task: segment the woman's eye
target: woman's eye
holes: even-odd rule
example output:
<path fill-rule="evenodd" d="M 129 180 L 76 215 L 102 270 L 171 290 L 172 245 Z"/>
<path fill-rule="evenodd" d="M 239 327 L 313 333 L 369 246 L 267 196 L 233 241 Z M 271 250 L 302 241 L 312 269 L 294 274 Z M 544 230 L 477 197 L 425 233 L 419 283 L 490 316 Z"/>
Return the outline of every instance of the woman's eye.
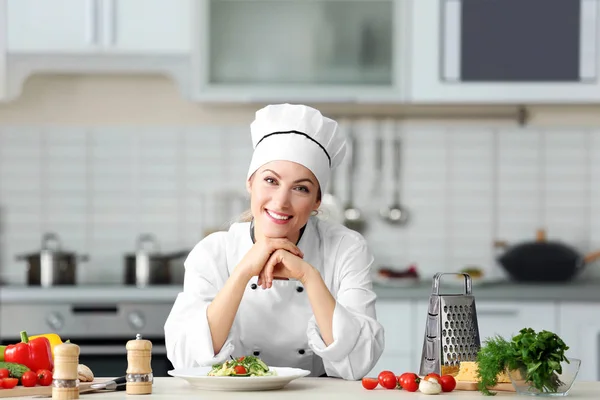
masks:
<path fill-rule="evenodd" d="M 265 181 L 266 182 L 270 184 L 272 184 L 276 183 L 275 179 L 268 177 L 264 179 Z"/>
<path fill-rule="evenodd" d="M 297 187 L 297 189 L 304 192 L 309 193 L 309 189 L 308 188 L 304 186 L 299 186 L 301 187 Z"/>

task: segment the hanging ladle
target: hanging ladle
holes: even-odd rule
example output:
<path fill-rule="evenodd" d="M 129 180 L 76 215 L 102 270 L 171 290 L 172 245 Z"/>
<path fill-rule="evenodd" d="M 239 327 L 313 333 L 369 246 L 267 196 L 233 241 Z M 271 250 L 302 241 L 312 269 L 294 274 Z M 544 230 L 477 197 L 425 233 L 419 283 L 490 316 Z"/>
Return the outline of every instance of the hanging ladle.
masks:
<path fill-rule="evenodd" d="M 358 232 L 362 232 L 365 227 L 365 222 L 362 211 L 354 205 L 354 182 L 356 169 L 357 147 L 356 139 L 351 131 L 348 138 L 350 150 L 349 169 L 347 177 L 348 178 L 347 187 L 347 203 L 344 210 L 344 225 L 349 228 Z"/>
<path fill-rule="evenodd" d="M 389 223 L 397 225 L 405 224 L 408 220 L 408 212 L 405 208 L 401 206 L 400 201 L 401 157 L 401 140 L 397 137 L 395 137 L 393 143 L 394 156 L 393 161 L 394 189 L 394 198 L 391 206 L 380 209 L 380 214 L 383 219 Z"/>

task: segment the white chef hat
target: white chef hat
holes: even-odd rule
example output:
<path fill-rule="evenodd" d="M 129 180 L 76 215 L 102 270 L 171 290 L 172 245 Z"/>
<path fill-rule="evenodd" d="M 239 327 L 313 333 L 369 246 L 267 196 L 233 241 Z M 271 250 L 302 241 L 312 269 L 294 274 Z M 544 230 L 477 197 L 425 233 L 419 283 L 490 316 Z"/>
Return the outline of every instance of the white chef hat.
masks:
<path fill-rule="evenodd" d="M 266 163 L 277 160 L 283 160 L 295 162 L 308 168 L 317 178 L 322 194 L 326 191 L 332 169 L 340 165 L 346 153 L 346 137 L 339 131 L 337 122 L 322 115 L 318 110 L 304 105 L 280 104 L 269 105 L 257 111 L 254 120 L 251 125 L 251 133 L 254 151 L 247 177 L 248 178 L 259 168 Z"/>

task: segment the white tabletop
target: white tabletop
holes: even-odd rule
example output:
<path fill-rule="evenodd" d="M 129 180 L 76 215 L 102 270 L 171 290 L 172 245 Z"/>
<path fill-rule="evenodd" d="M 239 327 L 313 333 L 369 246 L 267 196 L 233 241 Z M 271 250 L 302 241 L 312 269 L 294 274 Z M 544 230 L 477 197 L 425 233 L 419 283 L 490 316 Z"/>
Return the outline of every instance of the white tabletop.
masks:
<path fill-rule="evenodd" d="M 125 391 L 87 394 L 81 394 L 81 399 L 88 397 L 99 400 L 106 399 L 131 399 L 135 397 L 140 400 L 149 399 L 184 399 L 197 400 L 208 399 L 212 400 L 235 399 L 258 399 L 262 400 L 269 399 L 302 400 L 325 399 L 329 400 L 336 399 L 352 400 L 365 399 L 437 399 L 481 399 L 516 398 L 533 399 L 529 396 L 517 396 L 516 393 L 500 392 L 494 397 L 485 396 L 479 392 L 455 391 L 448 393 L 442 393 L 436 397 L 417 392 L 412 393 L 401 390 L 387 390 L 380 387 L 370 391 L 363 388 L 360 381 L 347 381 L 331 378 L 300 378 L 288 384 L 284 389 L 271 391 L 239 392 L 207 391 L 196 389 L 182 379 L 170 377 L 158 377 L 154 379 L 153 391 L 151 395 L 137 396 L 127 395 Z M 600 399 L 600 382 L 576 382 L 567 398 L 571 399 Z"/>

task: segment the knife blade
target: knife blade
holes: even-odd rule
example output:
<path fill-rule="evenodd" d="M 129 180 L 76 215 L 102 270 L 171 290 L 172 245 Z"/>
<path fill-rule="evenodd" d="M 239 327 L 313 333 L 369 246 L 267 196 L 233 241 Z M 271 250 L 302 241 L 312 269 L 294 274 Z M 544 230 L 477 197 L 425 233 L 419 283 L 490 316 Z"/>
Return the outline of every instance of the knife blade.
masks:
<path fill-rule="evenodd" d="M 96 391 L 100 390 L 105 391 L 121 391 L 126 389 L 126 376 L 122 376 L 108 381 L 103 382 L 95 383 L 84 389 L 80 389 L 80 393 L 91 391 Z"/>

